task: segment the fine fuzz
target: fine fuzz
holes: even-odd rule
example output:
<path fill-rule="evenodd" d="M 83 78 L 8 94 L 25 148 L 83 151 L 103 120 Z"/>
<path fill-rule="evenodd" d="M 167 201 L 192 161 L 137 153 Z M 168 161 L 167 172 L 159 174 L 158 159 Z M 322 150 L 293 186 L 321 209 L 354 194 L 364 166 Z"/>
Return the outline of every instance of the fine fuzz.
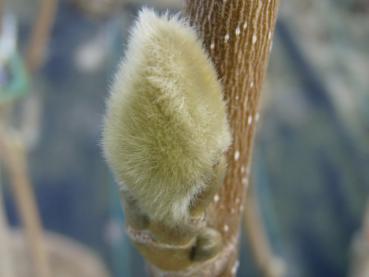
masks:
<path fill-rule="evenodd" d="M 107 111 L 103 134 L 103 147 L 106 158 L 122 188 L 135 200 L 139 209 L 151 219 L 163 222 L 172 226 L 189 221 L 189 208 L 199 194 L 206 190 L 206 186 L 212 185 L 210 181 L 214 176 L 214 167 L 220 160 L 230 143 L 230 133 L 226 118 L 225 105 L 222 99 L 222 90 L 215 71 L 194 31 L 187 22 L 177 16 L 172 17 L 168 15 L 159 16 L 152 11 L 145 9 L 140 12 L 139 17 L 131 33 L 125 57 L 118 70 L 107 104 Z"/>

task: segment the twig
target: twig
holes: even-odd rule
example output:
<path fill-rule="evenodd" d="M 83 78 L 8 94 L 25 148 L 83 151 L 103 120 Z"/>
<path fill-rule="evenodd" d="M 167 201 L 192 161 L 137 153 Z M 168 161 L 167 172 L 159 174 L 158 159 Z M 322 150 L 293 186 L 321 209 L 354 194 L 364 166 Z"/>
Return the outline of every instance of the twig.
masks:
<path fill-rule="evenodd" d="M 36 205 L 35 199 L 28 176 L 27 170 L 26 153 L 24 146 L 18 137 L 8 135 L 5 127 L 0 134 L 0 152 L 13 185 L 15 198 L 22 222 L 24 226 L 25 232 L 29 246 L 30 256 L 33 262 L 35 276 L 40 277 L 46 277 L 51 276 L 47 255 L 43 238 L 43 234 L 40 220 Z M 33 74 L 39 69 L 43 62 L 44 52 L 49 39 L 51 27 L 54 21 L 57 7 L 57 0 L 41 0 L 41 7 L 38 18 L 34 25 L 32 32 L 31 37 L 26 55 L 26 64 L 29 71 Z M 7 120 L 2 120 L 2 124 Z"/>
<path fill-rule="evenodd" d="M 10 136 L 2 130 L 0 134 L 0 152 L 4 162 L 5 167 L 10 177 L 21 219 L 24 226 L 25 232 L 29 246 L 30 256 L 33 262 L 35 276 L 40 277 L 47 277 L 51 276 L 44 242 L 40 219 L 38 213 L 33 193 L 31 187 L 32 187 L 28 177 L 25 151 L 22 144 L 16 136 Z"/>
<path fill-rule="evenodd" d="M 27 168 L 26 155 L 24 145 L 18 141 L 13 141 L 14 137 L 9 137 L 3 130 L 0 140 L 0 150 L 12 182 L 16 201 L 20 216 L 23 223 L 29 247 L 30 255 L 33 262 L 35 276 L 40 277 L 46 277 L 50 276 L 50 271 L 45 247 L 43 237 L 41 224 L 30 182 L 27 173 Z M 33 28 L 29 45 L 26 57 L 26 62 L 29 72 L 34 73 L 39 69 L 43 61 L 43 57 L 49 38 L 51 27 L 54 21 L 57 4 L 57 0 L 41 0 L 41 7 L 38 18 Z"/>
<path fill-rule="evenodd" d="M 39 69 L 43 62 L 44 55 L 46 46 L 49 40 L 51 28 L 54 22 L 55 17 L 57 8 L 57 0 L 41 0 L 40 11 L 37 20 L 34 25 L 32 32 L 31 37 L 26 55 L 26 62 L 29 72 L 33 73 Z"/>

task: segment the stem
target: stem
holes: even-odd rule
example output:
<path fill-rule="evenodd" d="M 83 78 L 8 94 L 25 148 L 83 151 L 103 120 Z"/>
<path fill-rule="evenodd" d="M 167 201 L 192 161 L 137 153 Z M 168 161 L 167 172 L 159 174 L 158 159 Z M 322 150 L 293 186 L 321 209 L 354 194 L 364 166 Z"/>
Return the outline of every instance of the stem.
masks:
<path fill-rule="evenodd" d="M 222 233 L 226 249 L 233 241 L 238 239 L 241 216 L 244 205 L 244 191 L 248 184 L 250 163 L 256 124 L 259 118 L 258 107 L 260 93 L 268 62 L 271 45 L 271 40 L 274 30 L 279 0 L 234 0 L 230 1 L 210 0 L 186 0 L 186 11 L 192 24 L 196 27 L 203 40 L 204 45 L 215 65 L 224 87 L 224 97 L 228 105 L 228 116 L 233 132 L 233 144 L 227 153 L 228 163 L 228 168 L 225 180 L 216 202 L 209 209 L 208 222 Z M 212 276 L 235 276 L 239 262 L 236 248 L 225 256 L 226 261 L 225 266 Z M 221 257 L 212 265 L 204 266 L 203 273 L 207 272 L 205 267 L 209 268 L 219 261 Z M 210 276 L 205 274 L 201 276 Z"/>
<path fill-rule="evenodd" d="M 54 22 L 58 3 L 57 0 L 41 0 L 39 14 L 37 20 L 34 24 L 32 31 L 31 37 L 26 55 L 26 64 L 29 71 L 33 73 L 39 69 L 43 62 L 45 50 L 49 40 L 51 28 Z"/>
<path fill-rule="evenodd" d="M 0 138 L 0 151 L 2 156 L 11 181 L 15 196 L 15 200 L 17 204 L 22 222 L 24 226 L 26 238 L 29 245 L 30 256 L 33 262 L 34 268 L 34 276 L 41 277 L 46 277 L 51 276 L 43 236 L 41 224 L 37 209 L 34 195 L 31 188 L 32 186 L 28 177 L 27 170 L 26 155 L 23 146 L 16 137 L 7 136 L 3 131 Z"/>

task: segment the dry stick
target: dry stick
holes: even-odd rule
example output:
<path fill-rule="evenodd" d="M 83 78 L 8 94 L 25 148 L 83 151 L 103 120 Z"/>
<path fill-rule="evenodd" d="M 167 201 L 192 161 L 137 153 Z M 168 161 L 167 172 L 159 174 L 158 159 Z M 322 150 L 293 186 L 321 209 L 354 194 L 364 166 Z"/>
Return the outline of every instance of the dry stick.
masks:
<path fill-rule="evenodd" d="M 254 255 L 257 264 L 261 270 L 264 276 L 269 277 L 275 277 L 284 276 L 285 266 L 282 260 L 274 255 L 268 241 L 267 235 L 265 231 L 258 207 L 257 195 L 256 194 L 255 189 L 251 187 L 251 190 L 246 197 L 247 197 L 246 208 L 244 214 L 244 226 L 247 237 L 248 236 L 251 246 L 253 255 Z"/>
<path fill-rule="evenodd" d="M 233 132 L 233 144 L 228 153 L 228 168 L 224 184 L 214 204 L 209 209 L 208 223 L 215 227 L 222 234 L 226 249 L 234 240 L 238 239 L 241 215 L 244 205 L 244 191 L 247 186 L 255 127 L 259 117 L 258 110 L 259 97 L 269 57 L 277 13 L 278 0 L 234 0 L 230 1 L 212 0 L 186 0 L 186 11 L 192 23 L 198 30 L 223 83 L 224 89 L 224 96 L 228 106 L 228 116 Z M 239 265 L 237 248 L 215 260 L 212 264 L 203 266 L 199 271 L 199 275 L 206 276 L 234 276 Z M 210 267 L 225 262 L 219 271 L 210 273 Z"/>
<path fill-rule="evenodd" d="M 32 30 L 31 38 L 29 43 L 28 48 L 26 55 L 26 64 L 29 72 L 33 73 L 37 71 L 43 63 L 45 50 L 49 40 L 51 29 L 53 25 L 55 18 L 58 3 L 57 0 L 41 0 L 40 11 L 37 19 Z"/>
<path fill-rule="evenodd" d="M 25 234 L 28 245 L 29 254 L 30 258 L 33 263 L 34 272 L 34 276 L 41 277 L 47 277 L 51 276 L 45 247 L 43 237 L 42 229 L 34 195 L 32 190 L 32 186 L 28 177 L 26 155 L 24 145 L 19 138 L 19 136 L 11 136 L 8 131 L 6 124 L 9 120 L 9 114 L 12 108 L 11 106 L 0 106 L 0 157 L 4 164 L 6 170 L 9 175 L 15 197 L 21 220 L 25 230 Z M 7 255 L 12 255 L 10 251 Z"/>
<path fill-rule="evenodd" d="M 29 246 L 30 256 L 33 263 L 35 276 L 40 277 L 46 277 L 51 276 L 51 272 L 44 240 L 41 222 L 31 184 L 28 177 L 27 169 L 26 152 L 22 144 L 17 145 L 7 137 L 3 137 L 2 146 L 5 154 L 6 162 L 13 186 L 15 198 L 24 227 L 27 240 Z M 57 0 L 41 0 L 39 15 L 33 27 L 31 37 L 26 55 L 26 64 L 28 71 L 34 74 L 38 71 L 43 62 L 44 54 L 49 39 L 51 28 L 54 22 L 57 5 Z"/>
<path fill-rule="evenodd" d="M 35 276 L 40 277 L 46 277 L 51 276 L 44 242 L 41 224 L 34 197 L 27 174 L 27 170 L 26 155 L 25 151 L 21 145 L 16 145 L 6 138 L 5 132 L 2 132 L 1 145 L 2 155 L 5 159 L 5 164 L 12 180 L 16 201 L 25 230 L 29 247 L 30 255 L 33 262 Z M 57 3 L 57 0 L 42 0 L 40 13 L 38 19 L 33 28 L 31 39 L 27 54 L 27 66 L 29 71 L 33 73 L 38 70 L 43 60 L 43 55 L 49 36 L 51 27 L 54 21 Z M 0 1 L 1 9 L 3 6 L 3 1 Z"/>
<path fill-rule="evenodd" d="M 37 210 L 35 198 L 29 181 L 25 149 L 20 141 L 17 137 L 8 135 L 3 132 L 0 139 L 0 151 L 11 182 L 20 216 L 25 229 L 26 238 L 29 245 L 29 254 L 34 266 L 34 276 L 41 277 L 46 277 L 51 276 L 41 226 L 39 215 Z"/>

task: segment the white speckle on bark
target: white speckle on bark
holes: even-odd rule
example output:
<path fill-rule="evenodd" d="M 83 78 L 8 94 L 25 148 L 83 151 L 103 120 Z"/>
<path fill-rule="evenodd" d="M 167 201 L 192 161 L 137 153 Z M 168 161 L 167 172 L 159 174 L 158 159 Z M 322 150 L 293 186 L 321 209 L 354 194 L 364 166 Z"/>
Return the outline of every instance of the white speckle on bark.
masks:
<path fill-rule="evenodd" d="M 252 44 L 255 44 L 257 41 L 257 35 L 255 34 L 253 34 L 252 39 Z"/>
<path fill-rule="evenodd" d="M 254 82 L 252 80 L 250 83 L 250 88 L 253 88 L 254 86 Z"/>
<path fill-rule="evenodd" d="M 215 203 L 219 202 L 220 198 L 218 194 L 215 194 L 214 197 L 214 201 Z"/>
<path fill-rule="evenodd" d="M 213 41 L 210 46 L 210 50 L 211 48 L 213 50 L 215 47 L 215 45 Z"/>
<path fill-rule="evenodd" d="M 224 228 L 224 232 L 228 232 L 229 230 L 229 226 L 226 224 L 225 223 L 223 230 Z"/>
<path fill-rule="evenodd" d="M 236 36 L 240 35 L 241 31 L 239 26 L 238 26 L 235 31 Z"/>
<path fill-rule="evenodd" d="M 224 38 L 224 41 L 227 43 L 228 42 L 230 37 L 228 33 L 227 33 Z"/>
<path fill-rule="evenodd" d="M 271 40 L 272 36 L 272 34 L 269 30 L 268 37 L 268 39 Z"/>
<path fill-rule="evenodd" d="M 251 125 L 253 120 L 252 116 L 250 115 L 249 114 L 248 121 L 248 125 Z"/>
<path fill-rule="evenodd" d="M 238 161 L 240 157 L 240 153 L 237 149 L 234 154 L 234 160 L 237 161 Z"/>
<path fill-rule="evenodd" d="M 246 21 L 243 25 L 243 29 L 245 30 L 246 29 L 248 25 Z"/>

